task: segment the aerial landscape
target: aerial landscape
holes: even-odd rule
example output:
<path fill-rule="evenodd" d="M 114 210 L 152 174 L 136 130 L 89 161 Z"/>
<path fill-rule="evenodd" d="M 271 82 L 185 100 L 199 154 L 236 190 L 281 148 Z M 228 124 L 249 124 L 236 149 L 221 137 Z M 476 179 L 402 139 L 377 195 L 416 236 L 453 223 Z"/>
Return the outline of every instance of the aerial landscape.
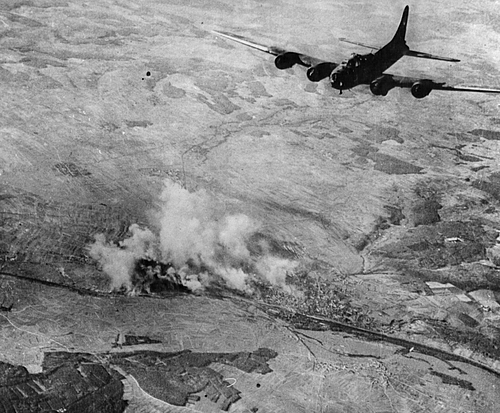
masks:
<path fill-rule="evenodd" d="M 254 0 L 235 1 L 127 0 L 0 0 L 0 412 L 471 412 L 500 412 L 500 95 L 460 91 L 466 88 L 500 89 L 500 12 L 496 1 L 419 2 Z M 403 56 L 390 67 L 391 90 L 379 90 L 370 83 L 389 79 L 386 75 L 348 86 L 340 63 L 370 52 L 362 43 L 382 47 L 392 39 L 409 4 L 406 40 L 413 53 L 431 54 L 433 59 Z M 329 74 L 320 82 L 308 81 L 309 55 L 328 63 Z M 281 71 L 275 66 L 276 50 L 296 52 L 305 60 Z"/>

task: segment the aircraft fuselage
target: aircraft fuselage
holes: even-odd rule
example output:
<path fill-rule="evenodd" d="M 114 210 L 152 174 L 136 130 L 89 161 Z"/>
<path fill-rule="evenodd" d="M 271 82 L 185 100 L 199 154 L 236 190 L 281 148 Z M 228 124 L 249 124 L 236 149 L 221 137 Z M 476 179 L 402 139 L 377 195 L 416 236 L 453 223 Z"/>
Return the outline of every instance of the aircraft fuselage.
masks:
<path fill-rule="evenodd" d="M 382 75 L 384 71 L 390 67 L 405 55 L 409 48 L 404 42 L 399 44 L 391 42 L 375 53 L 371 53 L 362 55 L 356 54 L 346 61 L 342 62 L 339 66 L 334 69 L 330 75 L 330 82 L 332 87 L 341 91 L 354 87 L 361 84 L 369 84 Z"/>

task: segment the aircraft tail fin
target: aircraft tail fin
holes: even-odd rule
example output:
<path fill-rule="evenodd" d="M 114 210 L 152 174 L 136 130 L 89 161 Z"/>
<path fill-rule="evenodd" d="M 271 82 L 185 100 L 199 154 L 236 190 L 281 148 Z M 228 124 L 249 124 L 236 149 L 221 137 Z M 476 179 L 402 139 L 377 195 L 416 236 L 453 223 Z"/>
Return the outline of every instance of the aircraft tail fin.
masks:
<path fill-rule="evenodd" d="M 407 5 L 404 10 L 402 16 L 401 21 L 395 35 L 389 44 L 393 46 L 402 45 L 406 51 L 404 51 L 404 55 L 409 56 L 430 59 L 447 61 L 452 62 L 458 62 L 459 60 L 454 58 L 444 57 L 434 55 L 427 53 L 411 50 L 407 47 L 405 39 L 408 19 L 409 13 L 409 6 Z"/>
<path fill-rule="evenodd" d="M 409 6 L 407 5 L 404 10 L 403 13 L 401 21 L 397 30 L 396 33 L 391 41 L 391 43 L 401 43 L 405 44 L 405 40 L 407 24 L 408 20 L 409 10 Z"/>

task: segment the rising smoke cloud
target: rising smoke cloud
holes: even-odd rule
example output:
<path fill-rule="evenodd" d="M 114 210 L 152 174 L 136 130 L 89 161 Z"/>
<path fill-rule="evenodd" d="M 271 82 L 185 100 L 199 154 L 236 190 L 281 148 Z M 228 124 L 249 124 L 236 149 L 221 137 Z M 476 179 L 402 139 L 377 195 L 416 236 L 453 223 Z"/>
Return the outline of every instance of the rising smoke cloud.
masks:
<path fill-rule="evenodd" d="M 159 209 L 152 214 L 155 226 L 159 229 L 156 234 L 148 229 L 142 229 L 135 225 L 130 226 L 131 236 L 117 245 L 107 243 L 103 234 L 96 235 L 96 242 L 90 246 L 89 252 L 92 257 L 100 262 L 103 270 L 111 277 L 111 288 L 132 287 L 132 276 L 137 260 L 144 258 L 173 263 L 187 288 L 195 289 L 202 288 L 218 278 L 224 280 L 228 287 L 244 291 L 251 292 L 250 280 L 260 278 L 288 290 L 285 281 L 286 274 L 297 266 L 296 262 L 270 255 L 268 248 L 261 248 L 262 253 L 255 255 L 249 249 L 250 238 L 260 229 L 260 223 L 243 214 L 225 214 L 218 209 L 210 195 L 204 190 L 190 192 L 176 183 L 167 180 L 159 199 Z"/>
<path fill-rule="evenodd" d="M 144 257 L 155 258 L 155 246 L 157 242 L 157 237 L 148 229 L 142 229 L 136 224 L 132 224 L 129 229 L 132 236 L 118 243 L 118 245 L 106 242 L 105 234 L 99 234 L 95 235 L 95 243 L 89 246 L 89 255 L 100 263 L 104 272 L 111 276 L 111 289 L 118 289 L 123 286 L 127 288 L 131 288 L 132 271 L 134 270 L 135 264 L 139 259 Z"/>

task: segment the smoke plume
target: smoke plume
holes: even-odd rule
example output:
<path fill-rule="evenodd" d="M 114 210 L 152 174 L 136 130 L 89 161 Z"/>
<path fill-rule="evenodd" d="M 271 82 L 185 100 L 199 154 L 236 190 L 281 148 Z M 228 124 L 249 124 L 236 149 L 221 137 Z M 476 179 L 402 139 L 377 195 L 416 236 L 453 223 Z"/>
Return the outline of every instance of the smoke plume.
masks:
<path fill-rule="evenodd" d="M 95 237 L 95 243 L 90 246 L 89 251 L 89 255 L 100 263 L 104 272 L 110 276 L 112 289 L 118 289 L 122 287 L 131 288 L 131 284 L 132 272 L 138 259 L 145 257 L 151 258 L 155 257 L 154 249 L 157 239 L 155 235 L 148 229 L 143 230 L 136 224 L 134 224 L 128 229 L 132 236 L 116 244 L 107 243 L 104 234 L 97 234 Z"/>
<path fill-rule="evenodd" d="M 102 234 L 96 236 L 96 242 L 90 246 L 90 255 L 101 263 L 102 268 L 111 278 L 111 288 L 132 288 L 134 267 L 139 259 L 150 259 L 173 264 L 184 285 L 193 290 L 202 288 L 217 280 L 223 280 L 228 287 L 248 292 L 252 291 L 251 280 L 261 279 L 290 291 L 285 282 L 287 272 L 293 271 L 298 263 L 279 257 L 273 256 L 265 246 L 259 245 L 259 253 L 249 249 L 252 237 L 260 228 L 260 224 L 246 215 L 242 214 L 227 215 L 218 208 L 214 201 L 206 191 L 189 192 L 178 184 L 166 180 L 164 189 L 159 197 L 160 203 L 159 209 L 153 213 L 157 235 L 148 229 L 142 229 L 135 225 L 130 226 L 131 236 L 116 245 L 108 243 Z"/>

